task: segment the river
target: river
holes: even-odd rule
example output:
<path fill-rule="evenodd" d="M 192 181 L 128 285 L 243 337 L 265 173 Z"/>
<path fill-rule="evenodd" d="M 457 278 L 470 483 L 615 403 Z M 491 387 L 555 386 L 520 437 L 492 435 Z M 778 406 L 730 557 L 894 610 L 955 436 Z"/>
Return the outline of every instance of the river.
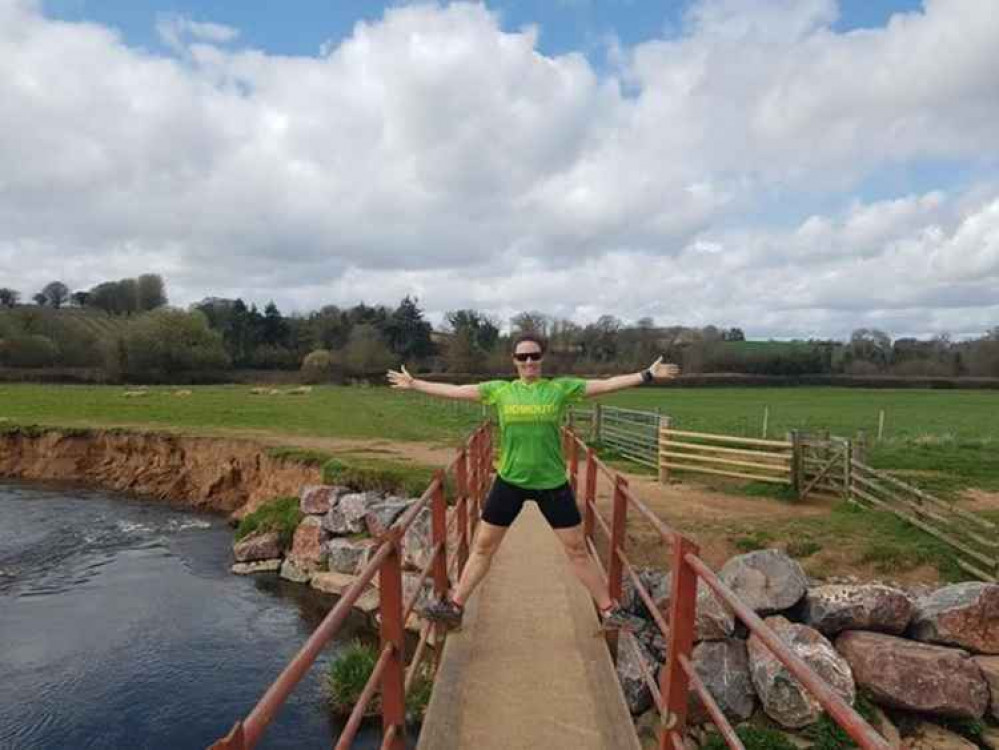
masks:
<path fill-rule="evenodd" d="M 180 750 L 203 748 L 227 732 L 235 720 L 248 712 L 331 606 L 333 600 L 302 586 L 280 581 L 274 574 L 253 578 L 229 573 L 232 531 L 222 518 L 123 495 L 68 486 L 0 483 L 0 749 L 5 750 L 119 749 Z M 327 711 L 321 677 L 337 646 L 333 644 L 299 686 L 258 748 L 329 748 L 341 725 Z M 365 729 L 354 747 L 378 747 L 378 725 Z M 363 621 L 353 617 L 339 642 L 365 634 Z"/>

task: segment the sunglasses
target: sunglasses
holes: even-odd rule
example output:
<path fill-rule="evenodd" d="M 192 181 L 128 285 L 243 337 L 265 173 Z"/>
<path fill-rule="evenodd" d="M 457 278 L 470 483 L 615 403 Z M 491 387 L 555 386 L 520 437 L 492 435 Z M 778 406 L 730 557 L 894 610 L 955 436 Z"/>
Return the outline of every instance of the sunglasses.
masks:
<path fill-rule="evenodd" d="M 514 359 L 519 362 L 535 361 L 533 362 L 541 361 L 543 354 L 540 352 L 529 352 L 525 353 L 518 353 L 513 355 Z"/>

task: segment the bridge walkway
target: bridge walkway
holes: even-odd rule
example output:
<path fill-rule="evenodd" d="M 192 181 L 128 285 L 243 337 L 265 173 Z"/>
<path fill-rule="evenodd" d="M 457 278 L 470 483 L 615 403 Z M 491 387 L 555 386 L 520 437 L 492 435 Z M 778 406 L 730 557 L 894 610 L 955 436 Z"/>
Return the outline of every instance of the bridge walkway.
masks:
<path fill-rule="evenodd" d="M 463 628 L 448 635 L 433 693 L 421 731 L 418 750 L 605 750 L 639 750 L 639 743 L 589 594 L 573 575 L 561 545 L 533 503 L 528 503 L 506 536 L 489 573 L 467 604 Z"/>

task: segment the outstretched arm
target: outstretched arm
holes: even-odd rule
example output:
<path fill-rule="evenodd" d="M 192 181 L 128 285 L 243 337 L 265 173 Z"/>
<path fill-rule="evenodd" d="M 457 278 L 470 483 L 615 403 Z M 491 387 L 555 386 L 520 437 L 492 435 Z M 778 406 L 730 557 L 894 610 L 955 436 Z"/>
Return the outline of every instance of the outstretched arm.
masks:
<path fill-rule="evenodd" d="M 586 380 L 586 397 L 601 395 L 641 385 L 645 380 L 643 372 L 623 375 L 597 380 Z M 675 378 L 679 373 L 679 367 L 673 364 L 664 364 L 660 356 L 647 370 L 654 380 Z"/>
<path fill-rule="evenodd" d="M 436 396 L 462 400 L 477 401 L 481 400 L 478 385 L 455 385 L 443 383 L 435 383 L 417 379 L 410 375 L 403 365 L 400 371 L 389 370 L 387 376 L 393 389 L 412 390 Z"/>

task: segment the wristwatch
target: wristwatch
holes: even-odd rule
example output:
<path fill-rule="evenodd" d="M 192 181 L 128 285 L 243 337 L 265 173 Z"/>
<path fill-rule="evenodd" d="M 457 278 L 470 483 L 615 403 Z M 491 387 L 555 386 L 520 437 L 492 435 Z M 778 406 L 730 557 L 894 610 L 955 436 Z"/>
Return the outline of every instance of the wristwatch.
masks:
<path fill-rule="evenodd" d="M 647 368 L 640 373 L 642 378 L 643 384 L 647 384 L 653 381 L 653 376 L 651 370 Z"/>

